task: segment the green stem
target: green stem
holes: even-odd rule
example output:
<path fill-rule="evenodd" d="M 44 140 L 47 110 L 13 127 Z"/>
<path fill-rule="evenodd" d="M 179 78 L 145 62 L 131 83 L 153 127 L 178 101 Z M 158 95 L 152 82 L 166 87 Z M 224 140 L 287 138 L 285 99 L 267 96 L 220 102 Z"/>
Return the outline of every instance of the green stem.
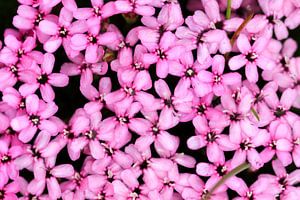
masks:
<path fill-rule="evenodd" d="M 249 164 L 245 162 L 245 163 L 242 164 L 238 166 L 228 173 L 221 178 L 214 186 L 206 195 L 204 198 L 204 200 L 210 200 L 210 198 L 214 191 L 220 187 L 222 185 L 230 178 L 247 169 L 250 167 L 250 164 Z"/>
<path fill-rule="evenodd" d="M 231 0 L 227 0 L 227 4 L 226 15 L 226 19 L 230 19 L 231 15 Z"/>
<path fill-rule="evenodd" d="M 259 122 L 260 120 L 260 119 L 259 115 L 256 110 L 252 107 L 251 110 L 252 113 Z"/>

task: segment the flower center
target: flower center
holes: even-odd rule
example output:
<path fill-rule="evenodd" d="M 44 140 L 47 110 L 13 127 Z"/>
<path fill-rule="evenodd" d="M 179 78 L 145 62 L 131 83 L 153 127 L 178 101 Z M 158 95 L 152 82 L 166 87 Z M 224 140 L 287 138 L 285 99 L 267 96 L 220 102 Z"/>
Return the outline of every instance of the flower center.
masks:
<path fill-rule="evenodd" d="M 196 75 L 196 74 L 193 68 L 188 68 L 185 73 L 185 76 L 188 77 L 192 77 Z"/>
<path fill-rule="evenodd" d="M 64 129 L 62 132 L 65 137 L 69 139 L 74 139 L 75 138 L 74 133 L 73 133 L 68 129 Z"/>
<path fill-rule="evenodd" d="M 135 188 L 130 194 L 130 197 L 133 199 L 131 200 L 136 200 L 138 198 L 141 191 L 139 188 Z"/>
<path fill-rule="evenodd" d="M 124 117 L 118 117 L 118 121 L 122 124 L 126 124 L 129 123 L 129 118 L 126 116 L 122 116 Z"/>
<path fill-rule="evenodd" d="M 91 44 L 96 44 L 98 40 L 97 39 L 95 36 L 90 36 L 89 35 L 88 40 Z"/>
<path fill-rule="evenodd" d="M 67 37 L 69 32 L 65 27 L 61 27 L 59 30 L 59 36 L 63 38 Z"/>
<path fill-rule="evenodd" d="M 251 142 L 247 139 L 245 140 L 241 143 L 240 144 L 240 148 L 245 151 L 250 150 L 248 149 L 252 148 L 252 146 Z"/>
<path fill-rule="evenodd" d="M 7 163 L 11 161 L 11 157 L 8 155 L 3 155 L 1 159 L 1 163 L 4 163 L 2 164 Z"/>
<path fill-rule="evenodd" d="M 124 89 L 125 92 L 131 96 L 134 96 L 136 94 L 134 89 L 130 87 L 125 86 Z"/>
<path fill-rule="evenodd" d="M 258 57 L 256 53 L 254 52 L 250 52 L 246 55 L 246 59 L 250 62 L 254 62 L 257 58 Z"/>
<path fill-rule="evenodd" d="M 218 165 L 216 169 L 216 173 L 217 172 L 219 176 L 224 176 L 227 172 L 227 167 L 226 166 Z"/>
<path fill-rule="evenodd" d="M 43 15 L 42 13 L 38 13 L 34 22 L 34 25 L 37 26 L 38 26 L 41 21 L 42 21 L 44 16 Z"/>
<path fill-rule="evenodd" d="M 197 113 L 200 114 L 204 114 L 207 109 L 206 105 L 204 104 L 202 104 L 198 106 L 197 109 Z"/>
<path fill-rule="evenodd" d="M 286 114 L 286 110 L 282 107 L 281 106 L 277 107 L 274 113 L 275 116 L 279 118 L 280 117 L 285 115 Z"/>
<path fill-rule="evenodd" d="M 207 141 L 210 142 L 214 142 L 218 137 L 218 136 L 215 132 L 211 131 L 212 132 L 208 132 L 206 138 Z"/>
<path fill-rule="evenodd" d="M 162 49 L 157 49 L 156 52 L 157 56 L 161 59 L 166 59 L 167 56 Z"/>
<path fill-rule="evenodd" d="M 91 139 L 95 139 L 97 135 L 97 132 L 94 130 L 89 130 L 87 133 L 86 131 L 84 135 L 88 138 Z"/>
<path fill-rule="evenodd" d="M 214 78 L 214 83 L 217 84 L 221 83 L 222 79 L 223 78 L 219 75 L 215 75 Z"/>
<path fill-rule="evenodd" d="M 133 68 L 136 70 L 140 71 L 145 69 L 142 64 L 141 62 L 136 62 L 133 64 Z"/>
<path fill-rule="evenodd" d="M 40 121 L 40 117 L 36 115 L 31 115 L 29 118 L 29 119 L 33 124 L 34 125 L 36 126 L 39 125 Z"/>
<path fill-rule="evenodd" d="M 40 75 L 37 79 L 37 81 L 41 84 L 46 84 L 48 81 L 48 75 L 47 74 L 44 74 Z"/>

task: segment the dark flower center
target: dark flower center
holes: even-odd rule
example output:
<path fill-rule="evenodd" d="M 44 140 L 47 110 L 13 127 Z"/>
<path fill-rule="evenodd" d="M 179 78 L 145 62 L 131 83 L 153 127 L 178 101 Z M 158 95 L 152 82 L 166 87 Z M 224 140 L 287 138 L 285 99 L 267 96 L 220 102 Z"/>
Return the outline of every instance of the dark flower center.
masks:
<path fill-rule="evenodd" d="M 230 116 L 230 120 L 233 121 L 240 121 L 241 119 L 241 115 L 238 113 L 232 113 Z"/>
<path fill-rule="evenodd" d="M 109 169 L 108 168 L 105 172 L 106 177 L 107 175 L 107 179 L 109 182 L 113 182 L 114 181 L 114 177 L 113 172 Z"/>
<path fill-rule="evenodd" d="M 87 133 L 86 131 L 84 135 L 88 138 L 91 139 L 95 139 L 97 135 L 97 132 L 94 130 L 89 130 Z"/>
<path fill-rule="evenodd" d="M 173 103 L 172 99 L 166 99 L 165 98 L 164 103 L 167 107 L 172 107 Z"/>
<path fill-rule="evenodd" d="M 63 38 L 67 37 L 69 33 L 69 32 L 65 27 L 61 27 L 59 30 L 59 36 Z"/>
<path fill-rule="evenodd" d="M 47 74 L 44 74 L 40 75 L 37 79 L 37 81 L 41 84 L 46 84 L 48 81 L 48 75 Z"/>
<path fill-rule="evenodd" d="M 141 71 L 145 69 L 143 66 L 144 65 L 140 62 L 136 62 L 131 66 L 136 70 Z"/>
<path fill-rule="evenodd" d="M 33 157 L 37 158 L 41 158 L 41 154 L 38 149 L 34 148 L 36 147 L 31 146 L 30 150 L 32 153 Z"/>
<path fill-rule="evenodd" d="M 62 132 L 64 136 L 68 138 L 69 139 L 74 139 L 75 137 L 74 133 L 72 132 L 68 129 L 64 129 Z"/>
<path fill-rule="evenodd" d="M 140 168 L 141 170 L 146 169 L 148 168 L 149 164 L 148 160 L 144 160 L 140 165 Z"/>
<path fill-rule="evenodd" d="M 6 154 L 7 155 L 3 155 L 1 158 L 1 163 L 4 163 L 2 164 L 7 163 L 11 161 L 11 156 L 10 156 Z"/>
<path fill-rule="evenodd" d="M 196 73 L 193 68 L 188 68 L 185 73 L 185 76 L 188 77 L 193 77 L 197 74 Z"/>
<path fill-rule="evenodd" d="M 128 124 L 129 123 L 129 119 L 128 116 L 121 116 L 123 117 L 119 117 L 117 118 L 120 123 L 123 124 Z"/>
<path fill-rule="evenodd" d="M 253 52 L 249 52 L 246 56 L 246 59 L 250 62 L 254 62 L 257 58 L 257 54 Z"/>
<path fill-rule="evenodd" d="M 39 24 L 43 19 L 44 15 L 42 13 L 38 13 L 34 22 L 34 25 L 36 26 L 40 25 Z"/>
<path fill-rule="evenodd" d="M 125 86 L 124 89 L 125 92 L 131 96 L 134 96 L 136 93 L 134 89 L 130 87 Z"/>
<path fill-rule="evenodd" d="M 223 21 L 219 21 L 215 23 L 216 30 L 217 29 L 223 29 L 223 24 L 224 26 Z"/>
<path fill-rule="evenodd" d="M 224 176 L 227 172 L 227 167 L 226 166 L 218 165 L 216 169 L 216 173 L 217 172 L 219 176 Z"/>
<path fill-rule="evenodd" d="M 10 67 L 10 71 L 16 76 L 18 76 L 18 69 L 16 65 L 11 65 Z"/>
<path fill-rule="evenodd" d="M 157 56 L 161 59 L 166 59 L 167 55 L 165 54 L 163 50 L 159 49 L 157 49 L 156 52 Z"/>
<path fill-rule="evenodd" d="M 202 104 L 198 106 L 197 109 L 197 113 L 200 114 L 204 114 L 207 109 L 206 105 L 204 104 Z"/>
<path fill-rule="evenodd" d="M 217 84 L 221 83 L 222 79 L 223 78 L 219 75 L 215 75 L 214 78 L 214 83 Z"/>
<path fill-rule="evenodd" d="M 212 132 L 208 132 L 206 138 L 207 141 L 210 142 L 214 142 L 218 137 L 218 136 L 215 132 L 211 131 Z"/>
<path fill-rule="evenodd" d="M 40 123 L 40 117 L 36 115 L 31 115 L 29 118 L 29 120 L 34 124 L 32 125 L 38 126 Z"/>
<path fill-rule="evenodd" d="M 274 113 L 275 116 L 279 118 L 280 117 L 285 115 L 286 114 L 286 110 L 281 107 L 277 107 Z"/>
<path fill-rule="evenodd" d="M 249 150 L 251 147 L 252 149 L 252 145 L 250 141 L 249 140 L 245 140 L 241 143 L 240 144 L 240 148 L 245 151 Z"/>
<path fill-rule="evenodd" d="M 19 49 L 17 52 L 17 57 L 20 58 L 25 54 L 23 53 L 25 53 L 23 49 Z"/>
<path fill-rule="evenodd" d="M 98 41 L 96 37 L 94 36 L 89 36 L 88 39 L 91 44 L 96 44 Z"/>

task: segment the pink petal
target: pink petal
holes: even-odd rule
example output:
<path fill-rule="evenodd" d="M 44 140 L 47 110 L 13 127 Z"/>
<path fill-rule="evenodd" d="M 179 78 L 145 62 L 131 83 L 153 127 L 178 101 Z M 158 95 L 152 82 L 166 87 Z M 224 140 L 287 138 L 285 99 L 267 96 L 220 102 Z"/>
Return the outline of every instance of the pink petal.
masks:
<path fill-rule="evenodd" d="M 55 23 L 51 21 L 47 20 L 44 20 L 39 23 L 39 28 L 44 34 L 51 35 L 56 35 L 56 34 L 58 30 L 58 25 Z"/>
<path fill-rule="evenodd" d="M 237 70 L 244 66 L 247 62 L 247 61 L 243 55 L 241 54 L 236 56 L 235 56 L 230 59 L 228 64 L 230 69 L 233 70 Z"/>
<path fill-rule="evenodd" d="M 71 177 L 74 173 L 74 169 L 72 165 L 68 164 L 61 164 L 63 165 L 59 165 L 53 168 L 50 173 L 54 176 L 58 178 L 64 178 Z"/>
<path fill-rule="evenodd" d="M 56 87 L 64 87 L 68 85 L 69 81 L 69 80 L 68 76 L 67 76 L 63 74 L 57 73 L 53 73 L 47 78 L 49 78 L 48 82 L 52 85 Z"/>

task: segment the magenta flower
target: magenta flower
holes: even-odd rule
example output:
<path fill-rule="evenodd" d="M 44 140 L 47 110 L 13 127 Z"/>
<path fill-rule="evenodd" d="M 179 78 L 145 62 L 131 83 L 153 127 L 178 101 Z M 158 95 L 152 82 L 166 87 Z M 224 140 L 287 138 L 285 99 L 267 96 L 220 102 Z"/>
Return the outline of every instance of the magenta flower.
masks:
<path fill-rule="evenodd" d="M 61 68 L 60 72 L 69 76 L 75 76 L 80 75 L 80 85 L 83 86 L 91 84 L 93 80 L 93 74 L 103 75 L 107 73 L 108 67 L 106 62 L 96 63 L 94 64 L 86 62 L 85 57 L 81 54 L 79 54 L 79 55 L 72 59 L 72 62 L 64 63 Z"/>
<path fill-rule="evenodd" d="M 212 73 L 207 71 L 203 70 L 199 72 L 198 73 L 199 80 L 203 83 L 204 83 L 203 87 L 205 87 L 208 91 L 210 87 L 211 89 L 216 96 L 221 96 L 229 91 L 230 91 L 229 87 L 238 86 L 241 84 L 241 75 L 237 73 L 231 73 L 223 74 L 225 65 L 225 60 L 223 56 L 216 55 L 213 59 L 212 64 Z"/>
<path fill-rule="evenodd" d="M 171 66 L 176 66 L 180 65 L 178 61 L 181 54 L 185 51 L 184 47 L 180 45 L 176 45 L 176 40 L 177 40 L 175 36 L 172 32 L 168 31 L 163 34 L 161 38 L 159 43 L 155 43 L 155 42 L 147 44 L 144 44 L 147 48 L 149 51 L 149 53 L 144 54 L 143 58 L 143 62 L 147 64 L 152 64 L 156 63 L 156 73 L 159 78 L 166 78 L 169 72 L 169 68 L 171 68 Z"/>
<path fill-rule="evenodd" d="M 292 159 L 291 152 L 293 148 L 291 131 L 290 127 L 286 124 L 281 123 L 279 122 L 271 124 L 269 129 L 270 133 L 270 137 L 269 141 L 266 146 L 266 147 L 260 154 L 260 156 L 265 163 L 270 161 L 273 157 L 275 154 L 277 157 L 284 166 L 286 166 L 292 163 Z"/>
<path fill-rule="evenodd" d="M 246 67 L 245 71 L 247 79 L 251 82 L 256 82 L 258 81 L 258 77 L 257 66 L 264 70 L 272 70 L 275 66 L 275 65 L 274 61 L 264 56 L 263 55 L 263 51 L 267 44 L 269 39 L 264 37 L 261 37 L 257 38 L 253 45 L 250 44 L 249 40 L 246 35 L 242 34 L 238 37 L 237 42 L 237 46 L 241 54 L 233 57 L 229 60 L 229 66 L 231 70 L 237 70 L 246 65 Z"/>
<path fill-rule="evenodd" d="M 72 55 L 72 50 L 70 47 L 70 38 L 73 34 L 80 33 L 87 31 L 87 27 L 84 21 L 77 21 L 73 23 L 72 24 L 73 17 L 72 12 L 68 10 L 65 8 L 63 8 L 60 13 L 59 17 L 50 20 L 46 19 L 42 20 L 39 24 L 39 28 L 43 34 L 50 36 L 49 37 L 49 39 L 44 42 L 44 48 L 47 52 L 51 53 L 55 52 L 62 44 L 67 54 L 68 55 Z"/>
<path fill-rule="evenodd" d="M 36 133 L 38 129 L 43 131 L 43 130 L 48 132 L 53 135 L 57 133 L 57 127 L 55 123 L 49 120 L 50 117 L 54 115 L 57 111 L 58 107 L 56 106 L 54 102 L 46 103 L 38 98 L 38 95 L 33 94 L 26 97 L 25 102 L 26 112 L 16 117 L 11 120 L 11 127 L 16 131 L 20 133 L 18 137 L 22 142 L 27 143 L 33 138 Z"/>
<path fill-rule="evenodd" d="M 51 85 L 57 87 L 64 87 L 68 85 L 69 79 L 66 75 L 59 73 L 52 73 L 55 61 L 55 58 L 53 54 L 46 53 L 44 56 L 43 61 L 43 62 L 40 69 L 37 65 L 31 70 L 26 71 L 26 70 L 23 71 L 21 76 L 25 83 L 20 88 L 20 93 L 25 96 L 34 93 L 39 87 L 41 94 L 42 98 L 47 102 L 50 102 L 54 100 L 55 96 L 55 94 L 51 86 Z"/>
<path fill-rule="evenodd" d="M 8 183 L 9 180 L 5 172 L 0 171 L 0 197 L 4 200 L 17 200 L 18 198 L 16 194 L 19 192 L 19 187 L 17 182 L 15 181 Z"/>

